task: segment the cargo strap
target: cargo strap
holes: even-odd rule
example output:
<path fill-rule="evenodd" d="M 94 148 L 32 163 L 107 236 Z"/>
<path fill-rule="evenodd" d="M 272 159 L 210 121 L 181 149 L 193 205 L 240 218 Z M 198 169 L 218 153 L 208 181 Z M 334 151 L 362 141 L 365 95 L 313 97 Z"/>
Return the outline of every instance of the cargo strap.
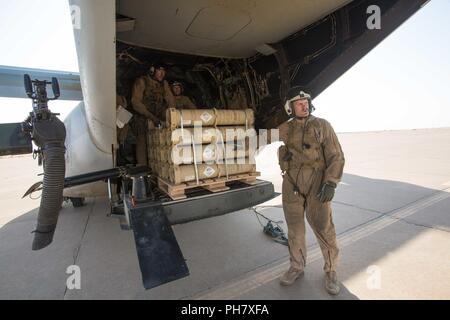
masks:
<path fill-rule="evenodd" d="M 199 178 L 197 162 L 196 155 L 196 151 L 195 147 L 196 147 L 194 139 L 194 135 L 192 133 L 191 135 L 191 139 L 193 151 L 193 160 L 195 172 L 196 180 L 197 185 L 199 185 Z"/>
<path fill-rule="evenodd" d="M 223 152 L 223 154 L 225 162 L 225 169 L 227 181 L 229 179 L 228 166 L 228 162 L 227 158 L 226 149 L 225 145 L 222 131 L 216 128 L 216 132 L 217 130 L 220 134 L 221 141 Z M 217 157 L 218 159 L 218 154 Z M 217 147 L 217 144 L 216 145 Z"/>
<path fill-rule="evenodd" d="M 214 113 L 215 117 L 214 124 L 212 125 L 216 128 L 217 128 L 218 118 L 218 113 L 216 108 L 213 108 Z"/>
<path fill-rule="evenodd" d="M 216 131 L 216 133 L 219 133 L 220 135 L 221 142 L 222 146 L 223 154 L 225 162 L 225 171 L 227 180 L 229 179 L 228 166 L 228 162 L 226 153 L 226 149 L 225 145 L 222 131 L 217 127 L 218 113 L 216 108 L 213 108 L 215 116 L 214 127 Z M 218 157 L 218 156 L 217 154 L 216 161 L 217 163 Z M 220 176 L 220 169 L 219 170 L 219 178 Z M 216 141 L 216 145 L 217 147 L 217 143 Z M 220 168 L 219 166 L 217 167 Z"/>
<path fill-rule="evenodd" d="M 247 134 L 248 126 L 248 117 L 247 110 L 244 110 L 245 116 L 245 124 L 246 132 Z"/>
<path fill-rule="evenodd" d="M 184 127 L 183 114 L 183 110 L 181 109 L 182 110 L 178 110 L 180 111 L 181 127 L 181 134 L 183 143 L 184 145 Z"/>

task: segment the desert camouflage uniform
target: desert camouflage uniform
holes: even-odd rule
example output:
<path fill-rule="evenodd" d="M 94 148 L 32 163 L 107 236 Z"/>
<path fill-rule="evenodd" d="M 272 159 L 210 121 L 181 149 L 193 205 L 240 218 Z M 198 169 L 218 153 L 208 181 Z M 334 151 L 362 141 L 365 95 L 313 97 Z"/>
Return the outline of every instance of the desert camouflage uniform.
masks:
<path fill-rule="evenodd" d="M 132 103 L 134 110 L 139 114 L 132 118 L 134 118 L 133 126 L 136 137 L 136 151 L 137 163 L 141 165 L 147 165 L 147 140 L 148 130 L 153 128 L 158 125 L 158 122 L 163 122 L 165 119 L 165 113 L 167 108 L 175 107 L 174 97 L 166 80 L 159 82 L 147 76 L 144 76 L 137 79 L 132 90 Z"/>
<path fill-rule="evenodd" d="M 175 98 L 175 105 L 177 109 L 196 109 L 196 107 L 189 97 L 187 96 L 181 95 L 173 97 Z"/>

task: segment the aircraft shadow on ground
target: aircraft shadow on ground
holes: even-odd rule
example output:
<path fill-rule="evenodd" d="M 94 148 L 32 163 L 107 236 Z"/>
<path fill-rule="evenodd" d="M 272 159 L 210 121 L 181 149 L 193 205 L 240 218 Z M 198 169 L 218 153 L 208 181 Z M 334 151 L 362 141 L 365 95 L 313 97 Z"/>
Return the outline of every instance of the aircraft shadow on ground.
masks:
<path fill-rule="evenodd" d="M 77 210 L 66 204 L 62 210 L 56 239 L 49 249 L 36 252 L 31 252 L 32 231 L 36 224 L 37 209 L 32 210 L 7 223 L 0 228 L 0 299 L 25 299 L 30 298 L 53 299 L 64 296 L 67 274 L 65 273 L 67 266 L 72 265 L 80 244 L 80 238 L 84 231 L 89 213 L 78 214 Z M 345 174 L 333 203 L 334 213 L 334 220 L 339 236 L 344 232 L 350 232 L 363 222 L 369 225 L 376 222 L 378 217 L 398 211 L 416 201 L 445 192 L 402 182 L 376 179 L 349 174 Z M 424 208 L 413 212 L 401 220 L 396 220 L 382 228 L 366 235 L 342 248 L 341 264 L 339 268 L 340 279 L 345 281 L 357 273 L 365 272 L 367 268 L 416 237 L 426 228 L 438 228 L 445 231 L 450 231 L 450 221 L 448 214 L 449 198 L 428 205 L 428 211 Z M 282 299 L 323 299 L 328 297 L 323 291 L 322 282 L 300 280 L 298 286 L 280 289 L 285 291 L 275 297 Z M 202 266 L 207 266 L 209 253 L 218 250 L 209 246 L 207 239 L 193 243 L 196 245 L 188 250 L 205 253 L 191 266 L 199 270 L 191 269 L 191 276 L 200 277 Z M 142 293 L 130 294 L 136 297 L 177 299 L 172 296 L 174 287 L 178 285 L 189 285 L 189 281 L 184 281 L 180 284 L 176 282 Z M 344 285 L 338 299 L 358 299 Z M 222 270 L 216 270 L 214 276 L 213 288 L 224 281 L 219 277 Z M 286 247 L 279 245 L 275 249 L 272 243 L 267 242 L 271 250 L 283 250 L 287 252 Z M 232 254 L 215 263 L 226 265 L 226 259 L 234 259 Z M 198 292 L 205 289 L 212 284 L 203 282 L 203 288 L 194 288 Z M 194 289 L 185 289 L 184 294 L 195 296 Z M 232 243 L 233 239 L 224 237 L 223 246 Z M 322 266 L 322 257 L 311 264 Z M 414 226 L 414 230 L 402 228 L 404 224 Z M 258 288 L 252 291 L 258 298 Z M 248 250 L 247 255 L 252 253 L 249 247 L 241 250 Z M 264 295 L 259 298 L 270 299 L 270 296 Z M 378 241 L 379 245 L 373 245 L 373 241 Z M 121 232 L 118 226 L 115 232 Z M 184 241 L 182 236 L 179 241 Z M 44 280 L 46 285 L 42 286 Z"/>

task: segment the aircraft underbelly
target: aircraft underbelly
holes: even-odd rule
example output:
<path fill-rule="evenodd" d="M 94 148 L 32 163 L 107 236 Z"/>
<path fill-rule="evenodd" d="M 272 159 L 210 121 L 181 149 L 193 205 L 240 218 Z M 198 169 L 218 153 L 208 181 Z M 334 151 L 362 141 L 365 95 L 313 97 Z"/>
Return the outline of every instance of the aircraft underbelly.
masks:
<path fill-rule="evenodd" d="M 121 41 L 140 46 L 167 51 L 206 56 L 233 58 L 240 58 L 249 57 L 257 53 L 257 48 L 265 44 L 278 42 L 287 36 L 305 27 L 350 2 L 352 0 L 330 0 L 312 1 L 298 0 L 292 1 L 288 0 L 274 1 L 269 0 L 249 1 L 234 0 L 225 2 L 217 0 L 208 1 L 202 0 L 183 1 L 177 0 L 168 1 L 164 0 L 149 1 L 145 0 L 119 0 L 117 8 L 118 13 L 134 19 L 134 28 L 127 30 L 118 29 L 117 38 Z"/>

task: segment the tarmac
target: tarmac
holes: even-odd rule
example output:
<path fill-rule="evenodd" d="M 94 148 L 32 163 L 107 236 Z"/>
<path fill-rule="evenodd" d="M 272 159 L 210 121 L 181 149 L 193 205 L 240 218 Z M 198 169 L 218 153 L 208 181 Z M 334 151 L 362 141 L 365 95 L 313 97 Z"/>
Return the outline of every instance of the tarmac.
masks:
<path fill-rule="evenodd" d="M 274 241 L 265 235 L 253 211 L 247 209 L 221 216 L 174 226 L 173 229 L 190 271 L 190 276 L 149 290 L 143 288 L 132 231 L 121 230 L 119 220 L 108 216 L 109 207 L 106 198 L 88 198 L 85 207 L 74 208 L 68 203 L 63 204 L 53 244 L 38 252 L 31 251 L 32 234 L 36 221 L 39 199 L 21 198 L 30 185 L 39 180 L 42 169 L 31 156 L 1 157 L 0 165 L 0 299 L 229 299 L 233 300 L 296 299 L 450 299 L 450 160 L 450 128 L 429 129 L 338 134 L 346 159 L 344 176 L 332 204 L 340 251 L 339 278 L 342 284 L 341 293 L 333 298 L 324 291 L 323 259 L 311 229 L 307 229 L 308 256 L 305 274 L 290 287 L 279 286 L 278 277 L 290 266 L 287 247 Z M 276 191 L 281 192 L 281 178 L 276 156 L 277 145 L 273 144 L 262 150 L 257 160 L 257 170 L 262 173 L 261 179 L 273 181 Z M 280 196 L 256 208 L 259 212 L 276 221 L 284 221 Z M 69 287 L 72 264 L 79 267 L 81 284 L 80 289 Z M 286 224 L 280 224 L 282 228 L 287 231 Z"/>

